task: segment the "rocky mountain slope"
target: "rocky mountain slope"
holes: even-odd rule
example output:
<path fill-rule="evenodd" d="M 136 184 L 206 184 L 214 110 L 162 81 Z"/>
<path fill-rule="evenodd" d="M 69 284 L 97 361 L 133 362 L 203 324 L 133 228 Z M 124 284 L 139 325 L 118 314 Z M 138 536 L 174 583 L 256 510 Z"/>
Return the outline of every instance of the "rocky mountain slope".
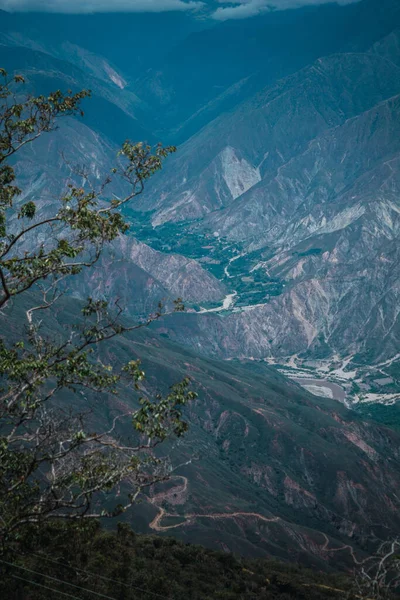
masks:
<path fill-rule="evenodd" d="M 180 290 L 197 313 L 168 322 L 170 337 L 201 351 L 225 358 L 240 356 L 281 361 L 290 357 L 331 361 L 351 357 L 355 366 L 381 365 L 397 356 L 398 334 L 398 140 L 398 95 L 400 91 L 400 15 L 397 1 L 365 0 L 343 7 L 329 5 L 274 13 L 244 23 L 202 24 L 186 20 L 181 34 L 174 33 L 157 58 L 149 56 L 141 76 L 123 58 L 122 48 L 113 53 L 106 43 L 102 56 L 94 34 L 78 44 L 86 17 L 69 18 L 59 39 L 40 22 L 9 14 L 2 24 L 0 57 L 9 68 L 26 72 L 29 89 L 45 90 L 58 86 L 91 87 L 94 92 L 85 122 L 102 147 L 112 147 L 126 136 L 153 139 L 163 130 L 167 141 L 189 137 L 146 195 L 137 202 L 132 218 L 140 241 L 165 254 L 129 249 L 143 264 L 151 264 L 155 294 L 166 298 Z M 85 132 L 74 124 L 70 132 L 84 145 L 74 150 L 82 163 L 91 159 L 85 145 Z M 141 311 L 154 299 L 138 270 L 142 283 L 136 289 Z M 115 284 L 130 310 L 135 311 L 127 286 Z M 172 276 L 165 278 L 166 254 L 174 253 Z M 130 267 L 121 266 L 124 282 L 135 276 Z M 60 17 L 48 15 L 45 20 L 60 28 Z M 104 28 L 104 19 L 96 16 L 98 33 Z M 184 282 L 174 276 L 179 262 Z M 128 17 L 136 28 L 141 18 Z M 240 47 L 241 59 L 232 60 Z"/>
<path fill-rule="evenodd" d="M 153 223 L 165 237 L 180 222 L 193 232 L 193 246 L 200 231 L 208 238 L 209 250 L 194 254 L 202 260 L 218 259 L 223 279 L 231 291 L 236 291 L 235 305 L 228 315 L 188 315 L 171 325 L 171 334 L 175 340 L 207 353 L 228 358 L 240 356 L 259 358 L 299 355 L 304 358 L 354 357 L 356 364 L 381 363 L 396 356 L 399 340 L 398 304 L 399 300 L 399 141 L 398 128 L 400 110 L 399 29 L 363 53 L 337 54 L 319 59 L 316 63 L 264 90 L 229 113 L 221 116 L 187 142 L 159 180 L 146 204 L 153 209 L 151 216 Z"/>
<path fill-rule="evenodd" d="M 200 397 L 190 408 L 191 434 L 175 451 L 173 465 L 187 463 L 176 471 L 170 483 L 153 491 L 150 497 L 151 510 L 146 511 L 151 530 L 205 543 L 252 555 L 269 554 L 315 565 L 333 564 L 350 565 L 368 548 L 372 535 L 385 536 L 385 526 L 397 531 L 398 503 L 395 490 L 399 460 L 397 436 L 362 420 L 333 400 L 321 401 L 267 367 L 256 371 L 252 364 L 224 363 L 201 359 L 192 352 L 184 353 L 177 347 L 145 334 L 136 347 L 151 381 L 172 380 L 176 372 L 172 365 L 181 365 L 178 371 L 190 373 Z M 349 547 L 354 545 L 355 556 Z"/>
<path fill-rule="evenodd" d="M 157 323 L 155 328 L 107 347 L 101 360 L 112 362 L 141 357 L 148 375 L 147 391 L 153 393 L 190 373 L 200 399 L 189 408 L 190 436 L 171 450 L 174 470 L 170 483 L 152 490 L 133 515 L 135 527 L 250 555 L 272 555 L 326 568 L 355 566 L 379 539 L 400 531 L 398 490 L 400 482 L 398 434 L 364 420 L 332 399 L 312 396 L 262 362 L 239 359 L 298 360 L 340 360 L 342 372 L 350 364 L 391 366 L 398 353 L 399 259 L 399 156 L 400 62 L 396 2 L 364 0 L 354 10 L 368 16 L 367 34 L 360 29 L 332 54 L 291 66 L 279 63 L 270 81 L 257 77 L 259 70 L 238 73 L 234 68 L 217 92 L 218 82 L 211 78 L 211 88 L 179 118 L 172 103 L 191 79 L 174 89 L 164 107 L 169 129 L 195 132 L 131 212 L 132 235 L 119 239 L 97 266 L 74 283 L 47 325 L 52 332 L 63 333 L 63 322 L 75 320 L 80 299 L 89 294 L 120 299 L 130 319 L 152 312 L 160 300 L 182 296 L 190 310 Z M 165 94 L 169 84 L 146 87 L 153 71 L 133 90 L 125 72 L 87 47 L 46 42 L 38 46 L 15 36 L 15 28 L 1 37 L 0 57 L 11 70 L 20 69 L 28 76 L 27 90 L 43 91 L 55 87 L 94 87 L 94 120 L 64 120 L 58 131 L 22 153 L 15 166 L 25 198 L 34 198 L 44 210 L 52 209 L 75 165 L 83 166 L 95 186 L 111 168 L 122 130 L 129 136 L 153 135 L 159 124 L 147 107 L 161 106 L 151 94 Z M 126 407 L 114 404 L 114 398 L 96 398 L 96 420 L 102 423 Z M 254 32 L 250 24 L 244 37 L 249 45 Z M 19 320 L 17 306 L 7 327 Z M 272 16 L 272 25 L 291 16 Z M 125 190 L 117 184 L 110 190 L 117 195 Z M 229 110 L 207 124 L 223 108 Z M 237 26 L 226 29 L 234 37 Z M 122 404 L 133 402 L 127 394 Z"/>
<path fill-rule="evenodd" d="M 10 73 L 23 73 L 26 80 L 25 89 L 31 93 L 49 93 L 55 89 L 71 89 L 75 92 L 84 89 L 91 90 L 90 108 L 85 122 L 97 132 L 111 139 L 114 143 L 121 144 L 127 137 L 155 142 L 153 131 L 155 127 L 154 119 L 150 115 L 144 102 L 134 93 L 125 87 L 123 76 L 118 72 L 101 56 L 93 56 L 83 48 L 66 43 L 59 48 L 49 48 L 29 39 L 18 33 L 0 33 L 0 61 Z M 83 104 L 85 109 L 88 104 Z"/>
<path fill-rule="evenodd" d="M 339 403 L 327 398 L 322 401 L 286 379 L 270 367 L 245 363 L 210 360 L 174 344 L 145 328 L 98 347 L 98 357 L 104 364 L 118 365 L 140 357 L 146 374 L 143 393 L 151 396 L 188 375 L 199 396 L 188 408 L 185 415 L 190 424 L 188 436 L 162 451 L 170 456 L 171 479 L 153 488 L 132 511 L 124 515 L 137 531 L 154 532 L 249 556 L 273 556 L 323 569 L 353 568 L 372 550 L 377 539 L 385 539 L 399 530 L 400 440 L 398 433 L 362 419 Z M 93 407 L 93 428 L 100 431 L 117 416 L 126 414 L 138 401 L 131 389 L 117 398 L 113 395 L 97 394 L 93 398 L 88 390 L 67 391 L 63 400 L 71 407 Z M 44 331 L 62 340 L 67 326 L 79 320 L 79 302 L 66 296 L 45 316 Z M 7 329 L 10 336 L 20 331 L 21 311 L 33 302 L 26 295 L 7 309 Z M 128 423 L 119 433 L 129 435 L 130 427 Z"/>
<path fill-rule="evenodd" d="M 271 223 L 258 220 L 259 215 L 240 214 L 241 206 L 250 206 L 248 189 L 254 188 L 254 204 L 267 204 L 272 193 L 263 189 L 266 183 L 274 183 L 277 175 L 323 133 L 341 125 L 348 119 L 356 116 L 397 93 L 400 88 L 400 68 L 375 54 L 347 54 L 329 56 L 264 90 L 232 112 L 222 115 L 181 147 L 179 152 L 170 162 L 167 169 L 159 179 L 159 185 L 146 200 L 143 209 L 156 209 L 153 224 L 157 226 L 166 221 L 188 220 L 204 217 L 211 211 L 233 203 L 231 211 L 242 225 L 242 232 L 237 232 L 235 223 L 229 212 L 213 215 L 211 222 L 219 233 L 231 239 L 251 241 L 255 235 L 271 230 Z M 279 218 L 283 221 L 287 215 L 280 210 L 292 211 L 292 202 L 279 188 L 274 190 L 276 199 L 268 213 L 271 219 Z"/>
<path fill-rule="evenodd" d="M 137 92 L 158 113 L 162 113 L 165 122 L 169 123 L 179 144 L 198 131 L 205 125 L 225 112 L 232 109 L 267 85 L 272 85 L 279 79 L 295 72 L 319 58 L 336 52 L 351 51 L 364 51 L 377 41 L 392 31 L 398 19 L 398 5 L 396 0 L 364 0 L 359 2 L 342 5 L 330 4 L 305 6 L 298 10 L 278 10 L 260 14 L 253 19 L 208 23 L 204 20 L 205 27 L 177 41 L 173 47 L 161 53 L 157 62 L 136 79 Z"/>

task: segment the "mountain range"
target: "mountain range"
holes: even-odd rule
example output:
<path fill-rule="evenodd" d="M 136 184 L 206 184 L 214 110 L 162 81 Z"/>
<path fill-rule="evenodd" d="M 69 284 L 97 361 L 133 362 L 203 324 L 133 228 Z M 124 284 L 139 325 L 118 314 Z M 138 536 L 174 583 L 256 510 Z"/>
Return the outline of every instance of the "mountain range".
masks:
<path fill-rule="evenodd" d="M 335 400 L 317 398 L 283 376 L 274 368 L 249 361 L 230 362 L 207 359 L 144 328 L 99 346 L 98 361 L 118 367 L 130 360 L 140 359 L 146 376 L 143 388 L 147 396 L 166 392 L 170 386 L 188 375 L 198 396 L 185 410 L 185 418 L 190 424 L 189 433 L 182 439 L 162 449 L 162 455 L 168 454 L 170 477 L 143 494 L 134 508 L 118 518 L 132 523 L 136 531 L 177 537 L 185 541 L 253 557 L 271 556 L 323 570 L 352 569 L 375 550 L 376 541 L 390 536 L 400 528 L 398 490 L 400 483 L 400 433 L 364 419 Z M 137 405 L 138 399 L 129 388 L 118 395 L 68 389 L 57 400 L 71 409 L 84 407 L 91 412 L 91 424 L 96 431 L 104 430 L 117 416 L 125 415 Z M 82 303 L 66 294 L 43 322 L 43 334 L 62 339 L 71 324 L 77 324 Z M 35 298 L 26 296 L 14 303 L 0 321 L 2 328 L 6 323 L 9 336 L 19 335 L 22 312 L 32 305 Z M 121 420 L 117 435 L 130 435 L 130 424 Z M 103 501 L 114 500 L 115 490 L 104 494 Z"/>
<path fill-rule="evenodd" d="M 84 119 L 64 118 L 57 130 L 20 154 L 15 167 L 25 198 L 34 198 L 44 210 L 51 210 L 69 178 L 76 178 L 76 165 L 97 185 L 114 164 L 118 146 L 126 138 L 178 143 L 178 151 L 124 214 L 131 222 L 130 233 L 112 244 L 95 268 L 69 284 L 69 292 L 50 326 L 55 332 L 89 292 L 97 297 L 119 298 L 129 318 L 140 318 L 155 310 L 160 299 L 169 307 L 177 296 L 183 298 L 187 312 L 170 316 L 107 350 L 109 360 L 141 356 L 151 391 L 166 387 L 188 373 L 200 397 L 189 409 L 190 437 L 170 451 L 175 470 L 170 482 L 152 491 L 135 510 L 135 527 L 253 556 L 271 555 L 325 568 L 351 566 L 374 548 L 374 542 L 399 530 L 399 434 L 365 419 L 365 407 L 374 414 L 375 401 L 390 405 L 400 396 L 399 312 L 400 8 L 396 0 L 364 0 L 346 6 L 328 5 L 271 13 L 243 22 L 213 23 L 184 15 L 96 16 L 89 16 L 16 15 L 0 12 L 0 63 L 12 73 L 24 73 L 27 92 L 45 93 L 53 89 L 92 89 L 92 98 L 86 101 Z M 102 423 L 124 408 L 107 398 L 97 417 Z M 111 193 L 124 193 L 123 184 L 115 183 Z"/>

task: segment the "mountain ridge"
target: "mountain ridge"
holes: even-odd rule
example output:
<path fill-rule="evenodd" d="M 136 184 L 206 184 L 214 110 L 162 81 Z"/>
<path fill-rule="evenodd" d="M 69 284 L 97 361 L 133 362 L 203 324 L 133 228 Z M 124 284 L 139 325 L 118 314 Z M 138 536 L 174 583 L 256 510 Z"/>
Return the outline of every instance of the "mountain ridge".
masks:
<path fill-rule="evenodd" d="M 181 441 L 166 448 L 172 469 L 170 480 L 151 489 L 132 510 L 119 518 L 134 524 L 138 532 L 172 533 L 181 539 L 248 556 L 273 556 L 325 570 L 351 568 L 373 551 L 376 538 L 384 539 L 389 531 L 396 531 L 400 525 L 397 492 L 400 481 L 399 433 L 366 420 L 332 399 L 320 400 L 266 365 L 211 360 L 176 345 L 147 329 L 140 329 L 97 349 L 96 358 L 104 364 L 112 363 L 116 366 L 139 358 L 146 375 L 143 392 L 149 396 L 162 392 L 184 376 L 189 376 L 199 397 L 186 408 L 185 417 L 190 423 L 189 433 Z M 69 409 L 97 406 L 91 417 L 93 429 L 102 430 L 119 415 L 126 414 L 137 406 L 138 398 L 130 391 L 120 396 L 70 392 L 60 402 L 68 401 Z M 44 334 L 61 339 L 69 325 L 79 321 L 79 301 L 64 295 L 54 313 L 46 318 Z M 18 333 L 22 312 L 35 298 L 26 298 L 13 303 L 7 316 L 7 325 L 10 337 Z M 118 432 L 122 437 L 129 434 L 129 424 L 125 427 L 121 422 Z"/>

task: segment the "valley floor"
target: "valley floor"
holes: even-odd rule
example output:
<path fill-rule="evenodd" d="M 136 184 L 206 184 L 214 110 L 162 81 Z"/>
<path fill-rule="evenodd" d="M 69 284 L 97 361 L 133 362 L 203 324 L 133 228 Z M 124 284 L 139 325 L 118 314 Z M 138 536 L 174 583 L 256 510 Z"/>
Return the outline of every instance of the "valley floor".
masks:
<path fill-rule="evenodd" d="M 333 398 L 350 407 L 360 404 L 377 403 L 390 406 L 400 400 L 400 390 L 390 373 L 385 370 L 385 366 L 391 366 L 397 363 L 399 357 L 380 365 L 365 366 L 355 367 L 352 361 L 354 357 L 341 358 L 337 356 L 330 360 L 318 360 L 306 361 L 299 359 L 296 354 L 283 362 L 276 359 L 265 359 L 268 364 L 275 365 L 282 374 L 295 381 L 316 396 Z"/>

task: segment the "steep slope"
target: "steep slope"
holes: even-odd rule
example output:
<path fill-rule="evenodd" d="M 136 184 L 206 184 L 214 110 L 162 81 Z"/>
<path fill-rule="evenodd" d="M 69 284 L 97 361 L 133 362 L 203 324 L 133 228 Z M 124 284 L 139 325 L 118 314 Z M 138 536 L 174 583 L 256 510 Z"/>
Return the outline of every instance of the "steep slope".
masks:
<path fill-rule="evenodd" d="M 193 33 L 177 43 L 169 52 L 161 53 L 159 61 L 141 77 L 137 79 L 138 93 L 158 112 L 162 111 L 166 120 L 171 123 L 180 144 L 213 119 L 236 106 L 267 85 L 273 85 L 278 79 L 295 72 L 320 57 L 334 52 L 353 51 L 364 51 L 394 28 L 396 23 L 400 24 L 400 13 L 397 0 L 364 0 L 342 6 L 330 4 L 303 7 L 297 10 L 273 11 L 259 15 L 254 19 L 226 21 Z"/>
<path fill-rule="evenodd" d="M 353 566 L 374 548 L 375 540 L 395 535 L 400 530 L 398 488 L 400 484 L 399 434 L 362 419 L 339 403 L 329 399 L 320 400 L 288 381 L 272 368 L 245 363 L 230 363 L 208 360 L 169 342 L 150 331 L 143 329 L 99 347 L 99 358 L 105 364 L 119 364 L 140 357 L 147 376 L 143 393 L 154 394 L 189 374 L 200 397 L 189 406 L 186 416 L 190 424 L 190 433 L 182 441 L 162 451 L 169 454 L 172 471 L 170 481 L 156 486 L 127 517 L 137 530 L 157 532 L 250 556 L 274 556 L 325 569 L 333 565 L 337 568 Z M 93 399 L 87 390 L 75 395 L 70 389 L 65 397 L 70 407 L 95 404 L 94 429 L 102 428 L 119 414 L 125 414 L 137 401 L 131 390 L 117 397 L 98 394 Z M 46 316 L 44 327 L 57 337 L 65 335 L 65 326 L 78 320 L 80 303 L 65 297 Z M 7 311 L 7 329 L 11 337 L 20 329 L 21 311 L 29 299 L 26 295 L 22 303 L 16 301 Z"/>
<path fill-rule="evenodd" d="M 227 115 L 223 115 L 187 142 L 157 183 L 148 204 L 154 211 L 151 216 L 153 224 L 159 227 L 160 236 L 169 236 L 180 221 L 192 230 L 193 255 L 206 263 L 213 258 L 220 264 L 219 273 L 232 292 L 236 290 L 235 305 L 228 314 L 188 315 L 181 320 L 168 322 L 172 338 L 203 352 L 226 358 L 245 357 L 282 359 L 296 354 L 303 358 L 329 359 L 350 356 L 359 365 L 383 362 L 397 355 L 399 339 L 398 303 L 400 290 L 398 245 L 399 233 L 399 122 L 400 106 L 399 31 L 395 30 L 366 53 L 339 54 L 320 59 L 314 64 L 258 94 Z M 206 236 L 210 250 L 200 250 L 196 241 L 200 231 Z"/>
<path fill-rule="evenodd" d="M 87 119 L 87 123 L 99 133 L 104 134 L 119 145 L 127 138 L 140 139 L 155 142 L 153 131 L 156 127 L 156 121 L 150 114 L 144 102 L 139 99 L 135 93 L 126 88 L 124 78 L 103 57 L 95 55 L 78 46 L 66 43 L 57 48 L 49 48 L 42 44 L 42 40 L 31 40 L 17 34 L 0 33 L 0 62 L 5 69 L 11 73 L 24 74 L 26 81 L 25 89 L 31 93 L 46 94 L 57 89 L 77 91 L 88 88 L 92 93 Z"/>
<path fill-rule="evenodd" d="M 237 365 L 229 367 L 220 363 L 206 362 L 146 334 L 133 341 L 131 349 L 141 357 L 154 389 L 187 373 L 191 375 L 201 398 L 190 411 L 191 437 L 174 451 L 173 465 L 193 461 L 177 470 L 173 484 L 153 491 L 149 502 L 153 506 L 150 529 L 182 536 L 186 539 L 199 540 L 251 554 L 270 554 L 286 557 L 292 553 L 300 560 L 320 565 L 331 561 L 337 564 L 351 564 L 351 552 L 346 543 L 366 544 L 372 531 L 381 536 L 387 523 L 393 532 L 398 530 L 396 500 L 391 490 L 398 475 L 398 440 L 392 433 L 358 421 L 336 403 L 327 401 L 321 409 L 316 401 L 268 370 L 260 375 Z M 324 534 L 333 542 L 329 545 Z"/>
<path fill-rule="evenodd" d="M 206 216 L 211 211 L 232 203 L 262 180 L 268 181 L 277 175 L 278 169 L 286 165 L 306 148 L 309 143 L 323 133 L 398 93 L 400 89 L 400 68 L 381 56 L 365 54 L 346 54 L 327 57 L 269 88 L 265 89 L 233 111 L 221 116 L 182 146 L 163 174 L 159 185 L 143 203 L 143 210 L 151 208 L 158 210 L 152 222 L 157 226 L 166 221 L 187 220 Z M 235 202 L 232 211 L 248 230 L 235 236 L 235 224 L 225 212 L 220 216 L 225 229 L 221 229 L 221 235 L 228 234 L 233 239 L 250 238 L 253 234 L 253 225 L 265 230 L 265 223 L 243 222 L 239 204 Z M 217 216 L 214 224 L 220 225 Z M 282 196 L 281 205 L 286 200 Z"/>
<path fill-rule="evenodd" d="M 163 301 L 170 307 L 174 299 L 184 296 L 187 302 L 221 302 L 227 292 L 225 286 L 195 261 L 180 255 L 157 252 L 134 238 L 135 226 L 134 221 L 129 234 L 117 240 L 90 272 L 85 270 L 81 277 L 71 283 L 71 291 L 76 297 L 85 298 L 91 289 L 99 297 L 106 295 L 113 299 L 119 298 L 123 307 L 132 315 L 144 315 L 155 311 L 159 302 Z M 91 186 L 98 190 L 115 164 L 117 148 L 113 143 L 88 127 L 81 120 L 67 118 L 60 121 L 58 129 L 50 134 L 42 136 L 35 144 L 25 149 L 19 154 L 15 164 L 18 181 L 23 193 L 19 201 L 34 199 L 44 215 L 54 214 L 59 209 L 59 200 L 66 191 L 68 181 L 82 181 L 79 172 L 85 172 Z M 117 178 L 106 189 L 106 193 L 121 196 L 128 190 Z M 38 244 L 46 239 L 47 231 L 41 231 L 32 243 Z"/>
<path fill-rule="evenodd" d="M 123 13 L 119 12 L 75 14 L 67 14 L 47 12 L 13 13 L 0 11 L 0 30 L 7 34 L 33 41 L 43 49 L 60 51 L 60 46 L 67 42 L 85 49 L 98 57 L 102 56 L 118 70 L 127 75 L 128 84 L 162 59 L 174 46 L 194 31 L 207 27 L 207 22 L 195 18 L 190 14 L 184 12 L 142 13 Z"/>
<path fill-rule="evenodd" d="M 201 359 L 192 352 L 182 355 L 180 349 L 146 334 L 136 347 L 151 381 L 172 381 L 178 364 L 180 373 L 189 373 L 201 395 L 190 411 L 191 435 L 177 450 L 173 465 L 191 461 L 176 471 L 174 484 L 154 491 L 150 501 L 153 506 L 151 529 L 181 536 L 187 540 L 196 539 L 233 550 L 254 554 L 266 553 L 322 565 L 325 561 L 346 564 L 353 563 L 348 545 L 363 546 L 377 523 L 375 534 L 384 536 L 384 519 L 393 519 L 392 531 L 397 530 L 397 501 L 389 491 L 398 468 L 398 443 L 392 433 L 360 420 L 336 402 L 327 399 L 322 402 L 267 367 L 257 371 L 249 364 L 229 364 Z"/>

